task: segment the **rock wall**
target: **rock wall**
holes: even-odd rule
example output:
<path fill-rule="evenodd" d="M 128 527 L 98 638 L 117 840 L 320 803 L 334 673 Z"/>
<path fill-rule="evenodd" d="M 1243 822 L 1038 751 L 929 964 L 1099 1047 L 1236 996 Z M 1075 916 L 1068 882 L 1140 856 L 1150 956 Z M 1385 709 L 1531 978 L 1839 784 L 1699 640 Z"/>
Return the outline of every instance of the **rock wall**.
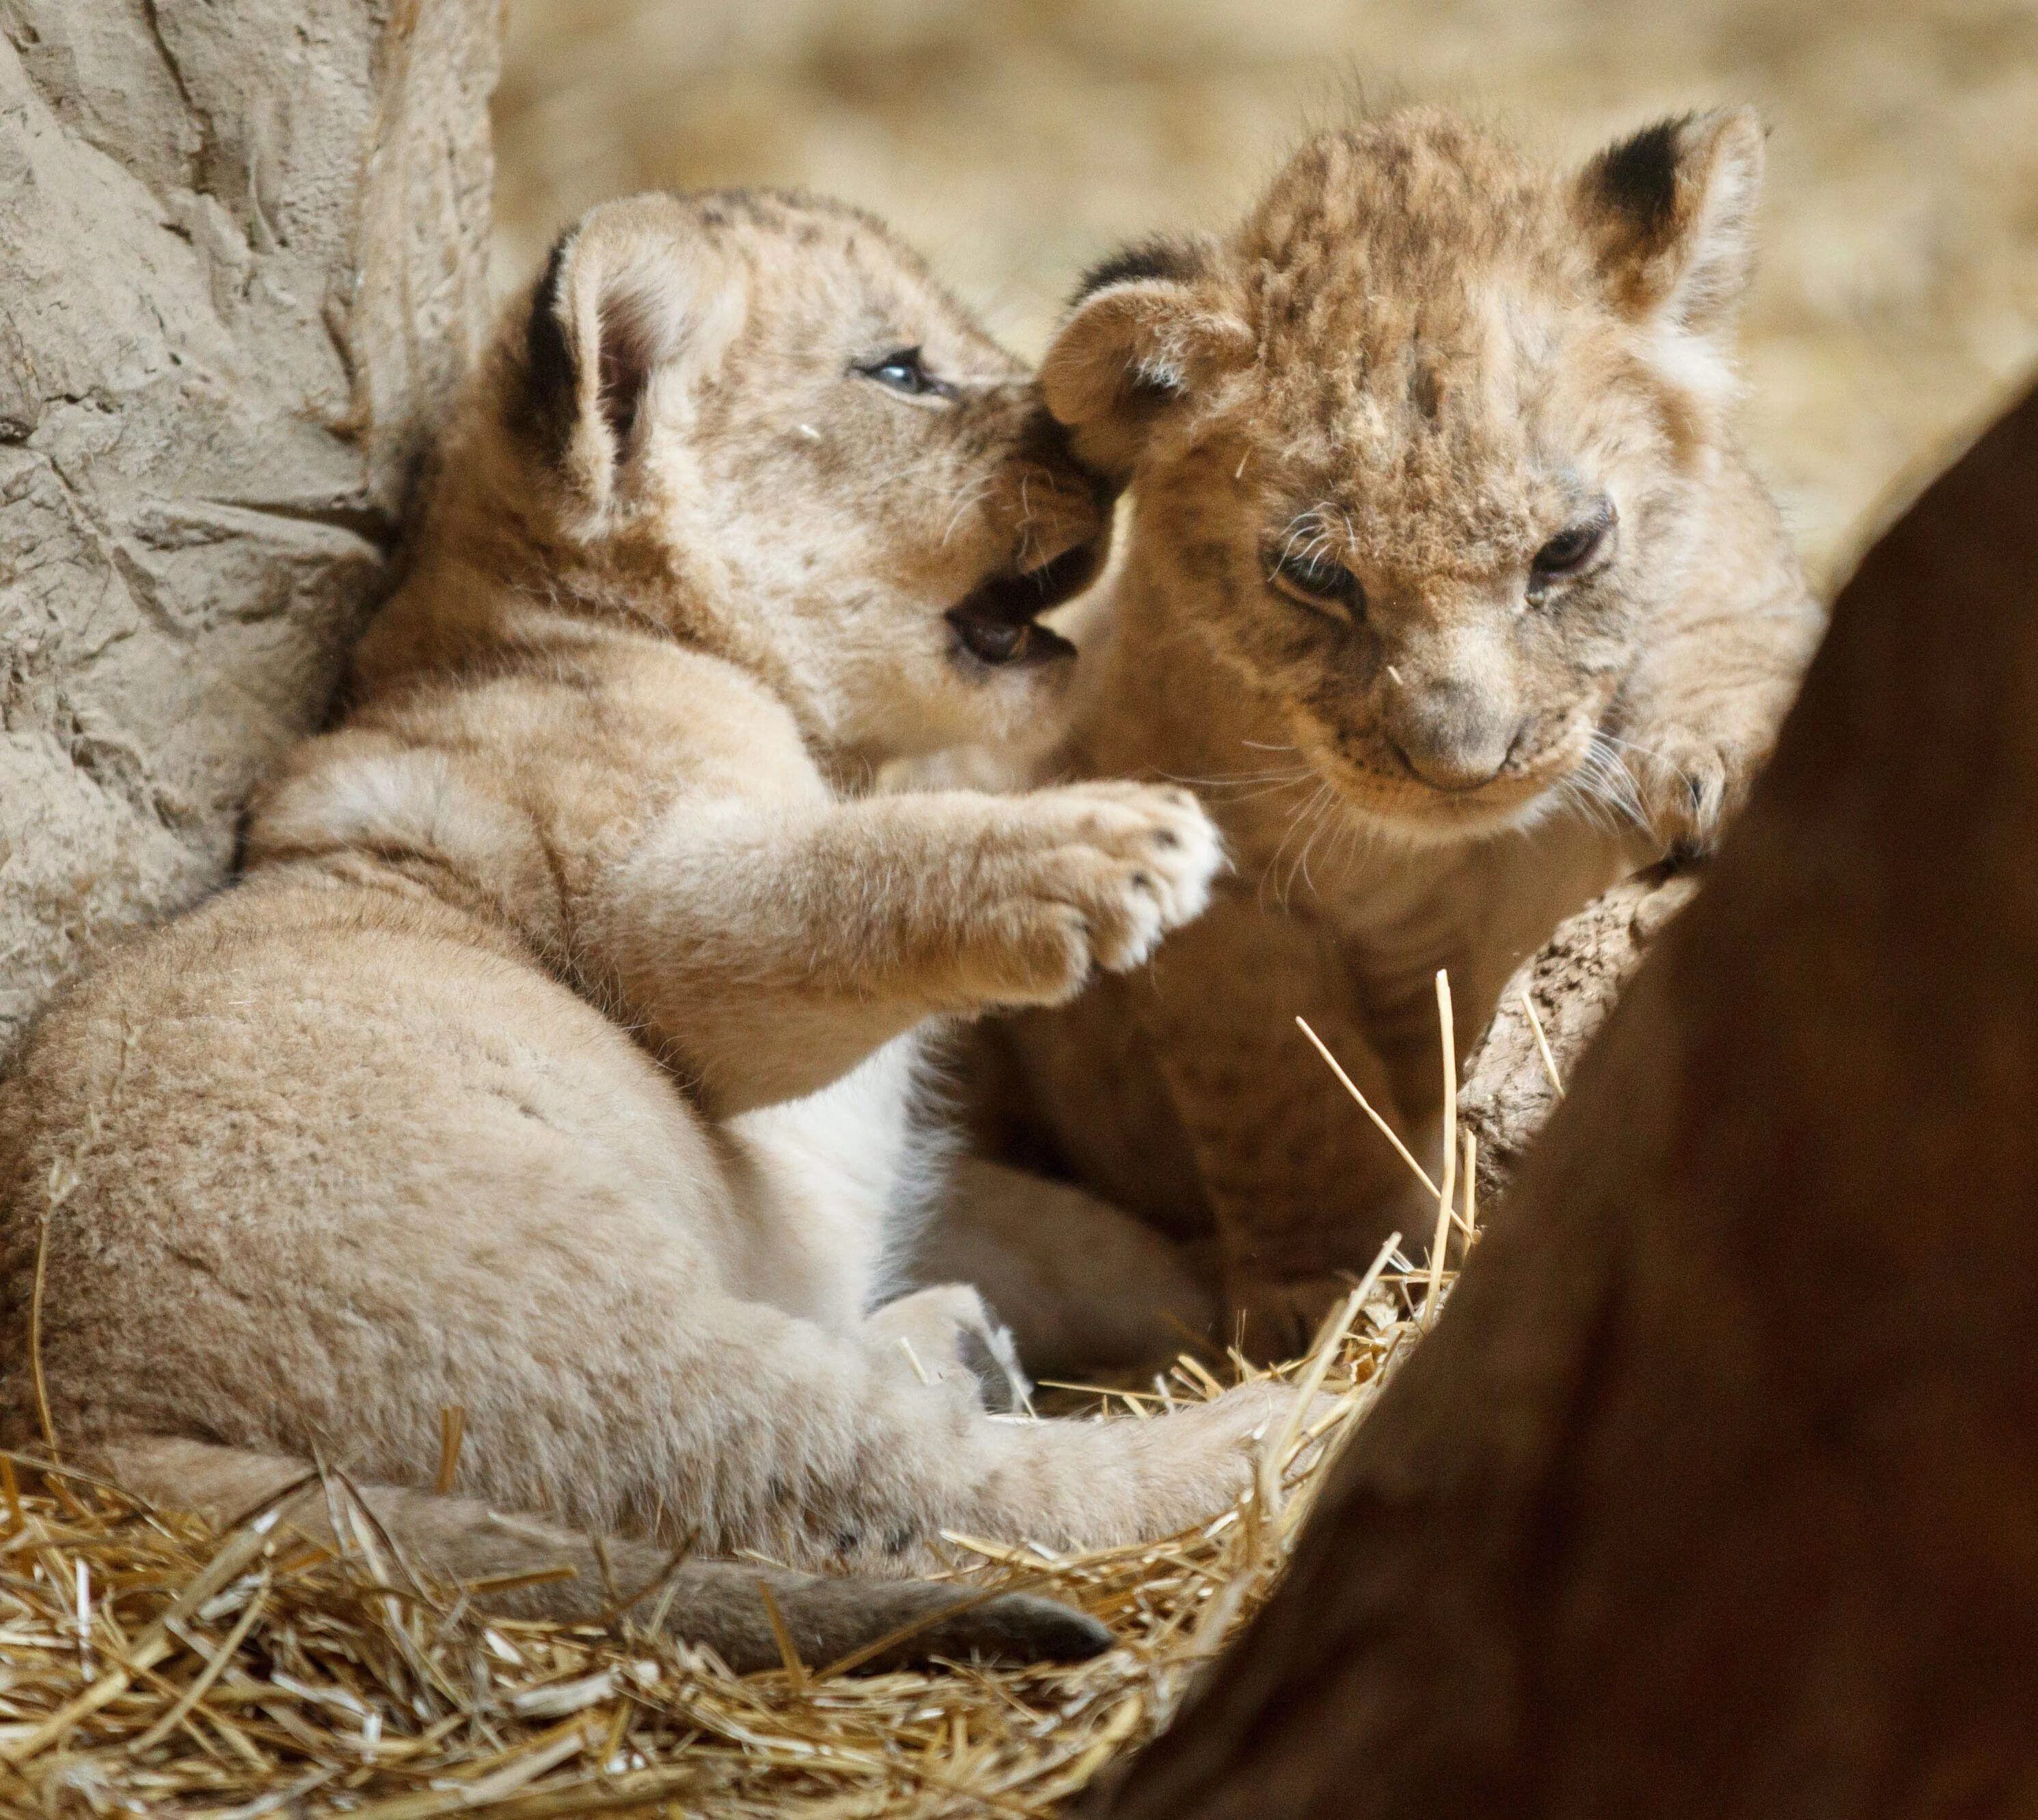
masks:
<path fill-rule="evenodd" d="M 497 0 L 244 0 L 208 6 L 154 0 L 0 0 L 0 1055 L 51 987 L 116 931 L 208 889 L 229 863 L 239 805 L 273 754 L 322 717 L 342 653 L 387 578 L 427 430 L 483 326 L 492 168 L 486 108 L 497 72 Z"/>

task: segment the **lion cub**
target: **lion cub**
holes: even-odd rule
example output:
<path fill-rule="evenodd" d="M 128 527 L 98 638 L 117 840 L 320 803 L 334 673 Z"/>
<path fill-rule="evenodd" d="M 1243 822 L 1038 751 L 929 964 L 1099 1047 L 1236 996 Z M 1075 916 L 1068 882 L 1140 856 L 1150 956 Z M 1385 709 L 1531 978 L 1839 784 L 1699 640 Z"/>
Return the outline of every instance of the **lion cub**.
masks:
<path fill-rule="evenodd" d="M 1435 1215 L 1410 1204 L 1407 1172 L 1294 1030 L 1305 1014 L 1380 1109 L 1435 1157 L 1441 1083 L 1434 974 L 1449 969 L 1460 1048 L 1477 1039 L 1512 969 L 1570 911 L 1641 863 L 1710 846 L 1762 761 L 1821 624 L 1771 503 L 1733 440 L 1729 325 L 1748 275 L 1763 142 L 1752 116 L 1730 112 L 1665 121 L 1611 147 L 1574 173 L 1549 173 L 1447 116 L 1412 110 L 1315 138 L 1227 239 L 1139 246 L 1091 273 L 1041 371 L 1046 396 L 1084 458 L 1131 483 L 1129 552 L 1102 612 L 1063 773 L 1180 779 L 1201 791 L 1239 864 L 1211 912 L 1136 976 L 1063 1010 L 1020 1017 L 1004 1033 L 1032 1138 L 1080 1181 L 1178 1238 L 1214 1240 L 1225 1299 L 1263 1352 L 1289 1348 L 1393 1227 L 1426 1238 Z M 966 1208 L 934 1248 L 945 1268 L 991 1285 L 1024 1283 L 1024 1232 L 972 1230 Z"/>
<path fill-rule="evenodd" d="M 1104 545 L 1109 491 L 1074 459 L 1027 377 L 873 220 L 836 205 L 769 195 L 616 203 L 571 233 L 481 368 L 447 445 L 411 574 L 361 646 L 341 726 L 301 746 L 252 809 L 243 880 L 193 915 L 134 944 L 47 1012 L 0 1094 L 0 1420 L 15 1445 L 42 1431 L 28 1362 L 32 1300 L 55 1438 L 161 1499 L 227 1510 L 274 1491 L 316 1457 L 347 1468 L 403 1545 L 456 1577 L 495 1576 L 565 1556 L 582 1575 L 523 1593 L 524 1608 L 585 1617 L 605 1604 L 590 1553 L 570 1532 L 492 1519 L 487 1507 L 552 1512 L 572 1530 L 637 1538 L 602 1557 L 633 1593 L 658 1583 L 675 1547 L 896 1575 L 937 1560 L 945 1527 L 1066 1547 L 1160 1536 L 1207 1515 L 1249 1481 L 1248 1439 L 1287 1402 L 1259 1387 L 1153 1422 L 994 1420 L 983 1405 L 1002 1339 L 972 1290 L 938 1287 L 884 1306 L 893 1253 L 932 1168 L 914 1101 L 923 1026 L 938 1014 L 1066 999 L 1097 967 L 1126 969 L 1203 904 L 1219 847 L 1191 794 L 1133 785 L 1079 785 L 1019 795 L 861 793 L 876 767 L 926 745 L 1008 739 L 1057 718 L 1070 650 L 1034 617 L 1091 577 Z M 959 1596 L 782 1576 L 773 1583 L 801 1649 L 818 1660 Z M 778 1659 L 750 1566 L 687 1568 L 673 1621 L 745 1666 Z M 1095 1649 L 1102 1633 L 1046 1601 L 1006 1600 L 949 1617 L 920 1646 L 1027 1655 Z M 456 1498 L 429 1494 L 446 1408 L 465 1412 Z"/>

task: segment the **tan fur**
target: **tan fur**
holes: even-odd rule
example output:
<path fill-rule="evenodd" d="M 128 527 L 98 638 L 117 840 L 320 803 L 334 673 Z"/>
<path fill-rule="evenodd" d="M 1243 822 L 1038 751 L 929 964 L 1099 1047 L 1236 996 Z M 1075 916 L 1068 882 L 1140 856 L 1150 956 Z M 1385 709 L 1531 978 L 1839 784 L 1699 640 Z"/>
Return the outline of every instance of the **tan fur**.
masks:
<path fill-rule="evenodd" d="M 1096 273 L 1042 369 L 1047 397 L 1087 457 L 1131 480 L 1131 545 L 1100 620 L 1066 766 L 1080 774 L 1179 779 L 1201 791 L 1238 863 L 1213 910 L 1138 976 L 1010 1030 L 1037 1125 L 1078 1180 L 1180 1237 L 1215 1233 L 1228 1299 L 1262 1351 L 1290 1348 L 1395 1225 L 1419 1249 L 1434 1212 L 1293 1028 L 1306 1014 L 1378 1106 L 1434 1158 L 1441 1079 L 1433 975 L 1449 970 L 1460 1051 L 1477 1038 L 1510 971 L 1568 912 L 1639 863 L 1710 847 L 1762 760 L 1820 623 L 1768 500 L 1733 439 L 1728 329 L 1747 272 L 1762 138 L 1746 114 L 1708 115 L 1649 128 L 1572 175 L 1553 175 L 1449 116 L 1416 110 L 1322 136 L 1304 147 L 1239 229 L 1222 241 L 1141 248 Z M 1576 575 L 1535 567 L 1551 539 L 1610 506 L 1612 529 Z M 1335 563 L 1357 584 L 1350 600 L 1305 604 L 1275 570 Z"/>
<path fill-rule="evenodd" d="M 1283 1403 L 1260 1390 L 1155 1423 L 1000 1421 L 981 1405 L 1002 1338 L 973 1291 L 947 1286 L 884 1305 L 896 1253 L 933 1166 L 914 1086 L 930 1017 L 1068 998 L 1097 965 L 1123 969 L 1203 904 L 1219 848 L 1187 792 L 1102 783 L 1002 798 L 964 791 L 862 794 L 875 769 L 922 747 L 1055 729 L 1069 668 L 1050 640 L 1006 666 L 970 657 L 943 615 L 960 602 L 1024 618 L 1094 569 L 1108 494 L 1074 461 L 1025 374 L 867 218 L 797 198 L 641 198 L 597 210 L 505 328 L 451 436 L 411 575 L 362 644 L 342 725 L 297 749 L 252 810 L 244 881 L 191 916 L 134 944 L 46 1015 L 0 1095 L 5 1433 L 30 1439 L 29 1287 L 46 1249 L 40 1356 L 60 1443 L 106 1457 L 161 1494 L 223 1508 L 316 1455 L 347 1468 L 437 1564 L 463 1578 L 500 1570 L 502 1541 L 479 1513 L 405 1491 L 431 1482 L 441 1409 L 466 1411 L 462 1496 L 646 1542 L 896 1575 L 939 1560 L 944 1527 L 1070 1546 L 1165 1534 L 1248 1482 L 1248 1439 Z M 764 1633 L 706 1573 L 675 1621 L 742 1655 Z M 899 1598 L 828 1602 L 804 1582 L 781 1588 L 830 1644 L 896 1616 Z M 903 393 L 864 370 L 911 346 L 949 390 Z M 1068 1614 L 1029 1629 L 1006 1609 L 993 1644 L 1070 1647 Z M 544 1598 L 576 1616 L 599 1607 L 584 1584 Z"/>

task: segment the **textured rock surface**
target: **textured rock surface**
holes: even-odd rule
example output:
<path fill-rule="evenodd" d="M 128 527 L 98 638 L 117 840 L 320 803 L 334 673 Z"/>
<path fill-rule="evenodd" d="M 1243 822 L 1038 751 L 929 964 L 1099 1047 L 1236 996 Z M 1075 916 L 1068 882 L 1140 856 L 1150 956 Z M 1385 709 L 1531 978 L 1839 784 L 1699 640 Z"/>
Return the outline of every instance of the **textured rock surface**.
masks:
<path fill-rule="evenodd" d="M 1507 984 L 1489 1029 L 1467 1060 L 1459 1102 L 1460 1119 L 1477 1139 L 1478 1193 L 1489 1206 L 1510 1178 L 1526 1147 L 1555 1109 L 1560 1090 L 1659 931 L 1691 897 L 1699 882 L 1689 874 L 1661 878 L 1651 874 L 1619 884 L 1560 925 L 1544 948 L 1523 964 Z M 1535 1037 L 1538 1025 L 1551 1052 L 1546 1060 Z M 1524 1006 L 1533 1003 L 1534 1024 Z"/>
<path fill-rule="evenodd" d="M 486 111 L 497 55 L 495 0 L 237 0 L 226 6 L 143 0 L 0 0 L 0 1055 L 48 988 L 113 931 L 203 891 L 229 859 L 239 804 L 270 756 L 323 715 L 341 652 L 384 579 L 427 427 L 482 326 L 491 173 Z"/>

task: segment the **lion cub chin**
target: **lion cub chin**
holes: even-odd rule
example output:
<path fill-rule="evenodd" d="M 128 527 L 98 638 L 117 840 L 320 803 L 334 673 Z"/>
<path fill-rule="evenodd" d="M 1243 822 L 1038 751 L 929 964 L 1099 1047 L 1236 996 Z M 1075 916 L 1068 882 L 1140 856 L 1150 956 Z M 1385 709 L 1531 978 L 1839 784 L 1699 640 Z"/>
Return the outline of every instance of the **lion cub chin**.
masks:
<path fill-rule="evenodd" d="M 1417 109 L 1309 142 L 1236 230 L 1219 240 L 1145 244 L 1093 271 L 1041 370 L 1044 392 L 1085 459 L 1130 483 L 1129 540 L 1059 773 L 1195 779 L 1238 863 L 1211 911 L 1138 976 L 1063 1010 L 1016 1019 L 1009 1048 L 1031 1150 L 1171 1235 L 1213 1245 L 1225 1298 L 1260 1352 L 1294 1347 L 1394 1228 L 1419 1242 L 1434 1230 L 1435 1206 L 1295 1031 L 1305 1015 L 1373 1103 L 1437 1168 L 1441 1081 L 1434 975 L 1449 970 L 1461 1055 L 1485 1026 L 1506 978 L 1566 915 L 1637 866 L 1711 846 L 1761 764 L 1821 624 L 1772 506 L 1734 440 L 1732 317 L 1748 276 L 1763 135 L 1752 116 L 1729 112 L 1660 122 L 1569 171 L 1545 169 L 1448 115 Z M 1027 1278 L 945 1241 L 944 1265 L 990 1284 Z"/>
<path fill-rule="evenodd" d="M 1110 491 L 1075 460 L 1028 380 L 874 221 L 839 206 L 768 195 L 638 198 L 598 209 L 569 235 L 483 362 L 446 444 L 411 574 L 362 645 L 339 728 L 299 748 L 252 809 L 239 885 L 125 951 L 47 1014 L 0 1093 L 0 1420 L 17 1445 L 42 1431 L 25 1359 L 32 1283 L 40 1278 L 40 1367 L 56 1437 L 153 1496 L 228 1511 L 287 1484 L 314 1457 L 347 1467 L 392 1533 L 445 1575 L 498 1578 L 563 1557 L 585 1571 L 517 1594 L 522 1610 L 597 1613 L 608 1578 L 572 1532 L 612 1534 L 612 1585 L 656 1589 L 676 1547 L 896 1575 L 935 1560 L 944 1529 L 1073 1548 L 1163 1535 L 1207 1515 L 1249 1482 L 1248 1438 L 1288 1394 L 1258 1387 L 1153 1422 L 993 1420 L 1017 1393 L 1002 1335 L 973 1291 L 942 1286 L 887 1303 L 888 1272 L 930 1170 L 914 1101 L 922 1029 L 936 1016 L 1067 999 L 1096 969 L 1127 969 L 1203 905 L 1220 851 L 1211 823 L 1186 791 L 1092 783 L 1021 794 L 859 792 L 876 768 L 928 745 L 1008 741 L 1057 720 L 1070 649 L 1035 620 L 1096 571 Z M 772 1583 L 798 1647 L 816 1662 L 920 1617 L 919 1650 L 1063 1655 L 1101 1647 L 1096 1626 L 1044 1601 L 1008 1598 L 953 1613 L 960 1591 L 826 1582 L 789 1572 Z M 673 1621 L 744 1666 L 778 1659 L 752 1567 L 685 1568 Z M 446 1409 L 465 1412 L 456 1497 L 429 1494 Z M 552 1512 L 566 1529 L 493 1519 L 487 1507 Z"/>

